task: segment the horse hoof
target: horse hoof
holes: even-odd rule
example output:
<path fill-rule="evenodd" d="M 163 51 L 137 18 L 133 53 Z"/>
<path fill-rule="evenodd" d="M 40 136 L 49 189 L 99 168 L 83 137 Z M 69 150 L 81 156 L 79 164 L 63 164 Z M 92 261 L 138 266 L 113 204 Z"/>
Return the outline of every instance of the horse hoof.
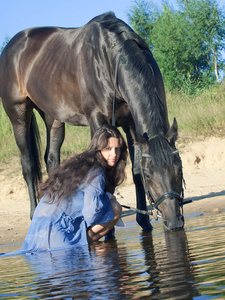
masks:
<path fill-rule="evenodd" d="M 153 229 L 153 227 L 150 223 L 149 226 L 145 227 L 142 228 L 143 232 L 151 232 Z"/>

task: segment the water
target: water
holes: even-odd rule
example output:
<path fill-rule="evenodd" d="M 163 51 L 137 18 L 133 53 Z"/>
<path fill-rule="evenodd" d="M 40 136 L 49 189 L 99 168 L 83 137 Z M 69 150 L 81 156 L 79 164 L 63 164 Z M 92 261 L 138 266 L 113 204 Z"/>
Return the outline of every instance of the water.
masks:
<path fill-rule="evenodd" d="M 154 229 L 153 233 L 142 233 L 140 227 L 136 224 L 134 215 L 127 216 L 123 219 L 126 225 L 125 227 L 116 228 L 117 241 L 95 244 L 88 249 L 82 248 L 76 248 L 68 250 L 24 256 L 5 257 L 0 259 L 0 299 L 110 299 L 225 299 L 225 213 L 185 216 L 185 231 L 165 234 L 162 229 L 162 222 L 153 222 Z M 10 250 L 18 249 L 21 245 L 13 245 Z M 0 252 L 4 252 L 10 247 L 1 247 Z"/>

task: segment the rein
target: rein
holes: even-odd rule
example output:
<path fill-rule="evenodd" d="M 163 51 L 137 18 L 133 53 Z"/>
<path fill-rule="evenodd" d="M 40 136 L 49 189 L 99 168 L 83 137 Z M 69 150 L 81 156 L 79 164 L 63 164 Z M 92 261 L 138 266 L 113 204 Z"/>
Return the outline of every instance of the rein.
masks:
<path fill-rule="evenodd" d="M 113 105 L 112 120 L 112 126 L 116 126 L 115 114 L 116 110 L 116 88 L 118 85 L 118 67 L 120 58 L 119 57 L 116 64 L 115 73 L 115 78 L 114 83 L 115 87 L 114 94 Z"/>
<path fill-rule="evenodd" d="M 113 107 L 112 122 L 112 126 L 115 126 L 115 117 L 116 103 L 116 89 L 115 87 L 114 98 L 113 103 Z"/>

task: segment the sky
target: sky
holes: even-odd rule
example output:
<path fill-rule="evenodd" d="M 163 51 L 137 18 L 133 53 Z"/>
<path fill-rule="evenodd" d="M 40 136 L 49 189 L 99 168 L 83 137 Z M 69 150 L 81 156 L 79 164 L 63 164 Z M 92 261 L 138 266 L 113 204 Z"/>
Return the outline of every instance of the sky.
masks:
<path fill-rule="evenodd" d="M 21 30 L 32 27 L 41 26 L 77 27 L 83 26 L 94 17 L 98 15 L 109 11 L 113 11 L 117 17 L 128 23 L 127 14 L 128 9 L 134 2 L 131 0 L 32 0 L 0 0 L 1 5 L 0 16 L 0 47 L 7 36 L 12 37 Z"/>
<path fill-rule="evenodd" d="M 113 11 L 117 17 L 128 23 L 127 13 L 132 5 L 134 5 L 134 0 L 59 0 L 0 0 L 1 7 L 0 14 L 0 46 L 4 43 L 6 35 L 11 38 L 18 32 L 24 29 L 32 27 L 41 26 L 77 27 L 84 25 L 95 16 L 109 11 Z M 221 7 L 224 6 L 224 0 L 216 0 Z M 153 3 L 160 4 L 161 0 L 153 0 Z M 173 0 L 169 0 L 169 4 L 173 4 Z"/>

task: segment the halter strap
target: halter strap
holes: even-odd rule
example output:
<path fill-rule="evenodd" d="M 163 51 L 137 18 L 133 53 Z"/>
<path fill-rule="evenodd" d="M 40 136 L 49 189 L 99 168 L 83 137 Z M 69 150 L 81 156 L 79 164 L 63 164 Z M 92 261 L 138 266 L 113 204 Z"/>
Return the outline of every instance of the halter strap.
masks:
<path fill-rule="evenodd" d="M 113 107 L 112 122 L 112 126 L 115 126 L 115 117 L 116 103 L 116 88 L 114 94 Z"/>
<path fill-rule="evenodd" d="M 158 206 L 166 199 L 174 199 L 174 198 L 178 200 L 181 208 L 183 205 L 183 199 L 178 193 L 171 191 L 173 192 L 167 192 L 162 195 L 155 201 L 153 206 L 157 209 L 158 209 Z"/>
<path fill-rule="evenodd" d="M 181 196 L 177 193 L 173 191 L 167 192 L 157 198 L 155 202 L 153 198 L 151 195 L 151 194 L 148 189 L 142 166 L 140 161 L 140 166 L 141 174 L 143 182 L 144 189 L 150 203 L 151 207 L 159 211 L 160 211 L 158 207 L 164 200 L 169 199 L 177 199 L 181 208 L 183 208 L 183 200 L 184 196 L 183 193 L 183 187 L 182 190 L 182 196 Z M 150 158 L 152 156 L 147 153 L 141 153 L 141 157 Z M 175 154 L 179 153 L 179 152 L 176 148 L 173 152 L 173 154 Z"/>
<path fill-rule="evenodd" d="M 112 120 L 112 126 L 116 126 L 115 114 L 116 110 L 116 88 L 118 84 L 118 73 L 119 57 L 116 64 L 115 73 L 115 78 L 114 83 L 115 87 L 114 94 L 113 105 Z"/>

